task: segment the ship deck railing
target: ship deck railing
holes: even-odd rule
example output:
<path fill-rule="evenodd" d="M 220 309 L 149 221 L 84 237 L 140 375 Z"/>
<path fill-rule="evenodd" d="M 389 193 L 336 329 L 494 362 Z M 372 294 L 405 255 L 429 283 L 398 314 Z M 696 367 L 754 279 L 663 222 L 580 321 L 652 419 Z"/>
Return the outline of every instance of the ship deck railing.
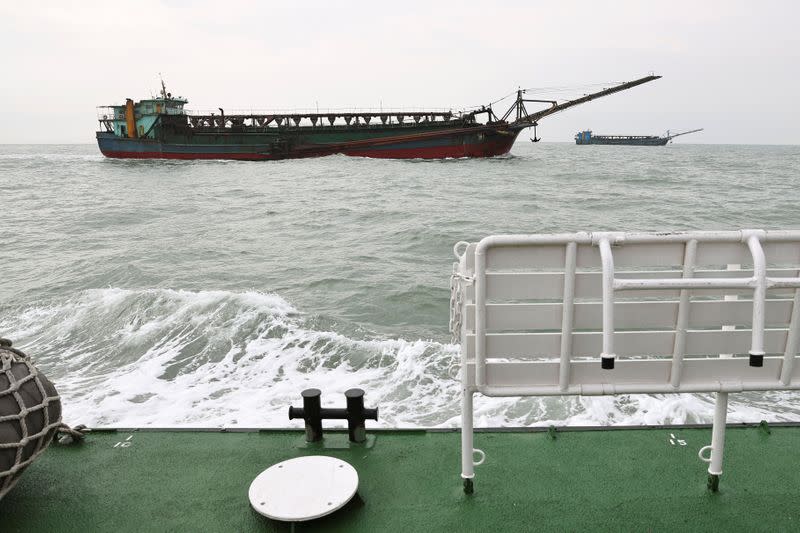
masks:
<path fill-rule="evenodd" d="M 638 135 L 610 135 L 598 134 L 594 134 L 590 137 L 593 138 L 627 140 L 638 140 L 657 139 L 661 137 L 649 135 L 647 136 Z"/>
<path fill-rule="evenodd" d="M 257 128 L 270 127 L 289 128 L 293 127 L 332 128 L 339 126 L 346 128 L 364 126 L 396 126 L 409 125 L 475 123 L 475 112 L 460 111 L 444 108 L 405 108 L 395 109 L 373 108 L 360 109 L 352 108 L 313 110 L 301 109 L 285 109 L 272 111 L 254 110 L 236 110 L 232 112 L 218 111 L 184 110 L 180 113 L 161 113 L 160 116 L 183 117 L 189 127 L 210 131 L 216 128 L 226 132 L 231 128 L 245 128 L 249 132 L 258 132 Z M 112 107 L 100 105 L 97 109 L 97 120 L 108 129 L 111 122 L 124 120 L 124 116 Z"/>
<path fill-rule="evenodd" d="M 467 492 L 471 491 L 476 467 L 486 458 L 473 442 L 473 395 L 518 397 L 530 396 L 704 393 L 716 393 L 711 445 L 699 449 L 699 457 L 708 464 L 709 486 L 716 491 L 721 473 L 728 399 L 730 393 L 800 389 L 800 365 L 796 364 L 800 332 L 800 231 L 743 230 L 739 231 L 643 233 L 602 232 L 546 235 L 507 235 L 486 237 L 478 243 L 458 243 L 453 281 L 453 330 L 461 344 L 462 416 L 462 476 Z"/>
<path fill-rule="evenodd" d="M 352 112 L 320 113 L 246 114 L 186 114 L 188 123 L 193 127 L 222 127 L 223 120 L 225 125 L 249 127 L 266 126 L 273 124 L 279 126 L 293 126 L 331 127 L 340 125 L 349 126 L 363 126 L 377 124 L 383 125 L 392 124 L 397 125 L 408 124 L 435 123 L 439 124 L 469 120 L 473 115 L 463 115 L 447 111 L 429 111 L 368 112 L 370 111 Z"/>
<path fill-rule="evenodd" d="M 228 123 L 224 127 L 218 124 L 214 125 L 187 125 L 197 133 L 210 134 L 228 134 L 232 133 L 249 134 L 256 134 L 312 130 L 350 130 L 354 128 L 375 129 L 379 130 L 386 127 L 394 129 L 417 129 L 427 127 L 440 127 L 444 125 L 450 125 L 454 127 L 473 126 L 477 124 L 476 122 L 466 122 L 454 119 L 450 121 L 442 121 L 408 122 L 400 123 L 396 122 L 378 123 L 372 122 L 368 124 L 363 122 L 347 124 L 343 123 L 336 123 L 332 125 L 328 123 L 319 123 L 315 124 L 305 123 L 296 124 L 283 122 L 279 125 L 273 122 L 267 125 L 234 124 Z"/>
<path fill-rule="evenodd" d="M 379 114 L 388 113 L 455 113 L 454 108 L 444 107 L 437 108 L 433 107 L 407 107 L 389 108 L 377 107 L 373 108 L 367 107 L 342 107 L 338 108 L 275 108 L 271 109 L 255 108 L 233 108 L 226 110 L 226 114 L 247 115 L 294 115 L 298 114 L 305 115 L 316 114 L 320 115 L 335 114 L 343 114 L 348 113 L 352 114 L 367 113 Z M 218 110 L 210 109 L 185 109 L 184 112 L 191 115 L 207 115 L 213 113 L 218 113 Z"/>

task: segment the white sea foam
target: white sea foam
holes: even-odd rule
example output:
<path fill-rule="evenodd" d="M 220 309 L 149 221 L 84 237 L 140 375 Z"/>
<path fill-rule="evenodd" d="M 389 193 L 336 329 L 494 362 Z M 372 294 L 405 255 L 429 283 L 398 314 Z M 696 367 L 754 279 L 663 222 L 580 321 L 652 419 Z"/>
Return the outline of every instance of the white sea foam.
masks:
<path fill-rule="evenodd" d="M 38 153 L 34 154 L 22 152 L 23 153 L 0 153 L 0 162 L 5 161 L 19 161 L 32 162 L 41 161 L 65 163 L 84 162 L 95 162 L 104 160 L 106 158 L 99 152 L 92 154 L 81 154 L 79 155 L 67 153 Z"/>
<path fill-rule="evenodd" d="M 132 290 L 111 288 L 85 291 L 66 301 L 48 302 L 7 313 L 0 321 L 0 329 L 37 360 L 41 368 L 55 381 L 64 401 L 66 422 L 94 426 L 287 427 L 299 425 L 287 419 L 287 406 L 300 403 L 299 392 L 311 386 L 323 390 L 323 405 L 343 406 L 343 391 L 353 387 L 365 388 L 367 406 L 380 406 L 380 427 L 459 426 L 459 383 L 451 377 L 451 367 L 459 361 L 458 346 L 430 341 L 380 338 L 353 338 L 337 332 L 315 330 L 312 320 L 278 295 L 257 292 L 193 291 L 160 289 Z M 702 422 L 711 420 L 714 400 L 708 395 L 635 396 L 570 398 L 476 398 L 476 426 L 582 425 L 627 425 Z M 731 400 L 730 421 L 786 420 L 797 418 L 796 394 L 774 393 L 766 398 L 761 395 L 738 395 Z"/>

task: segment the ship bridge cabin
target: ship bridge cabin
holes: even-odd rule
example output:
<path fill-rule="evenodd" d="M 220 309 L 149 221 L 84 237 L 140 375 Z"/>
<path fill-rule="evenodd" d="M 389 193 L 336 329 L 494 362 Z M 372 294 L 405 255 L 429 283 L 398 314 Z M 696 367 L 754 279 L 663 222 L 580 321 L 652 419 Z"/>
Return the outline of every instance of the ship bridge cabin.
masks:
<path fill-rule="evenodd" d="M 154 138 L 154 127 L 157 123 L 160 115 L 185 115 L 184 105 L 189 101 L 182 97 L 172 97 L 170 93 L 160 97 L 142 100 L 134 103 L 133 99 L 126 99 L 125 105 L 109 106 L 102 106 L 98 108 L 98 118 L 101 125 L 106 131 L 120 137 L 139 138 Z"/>

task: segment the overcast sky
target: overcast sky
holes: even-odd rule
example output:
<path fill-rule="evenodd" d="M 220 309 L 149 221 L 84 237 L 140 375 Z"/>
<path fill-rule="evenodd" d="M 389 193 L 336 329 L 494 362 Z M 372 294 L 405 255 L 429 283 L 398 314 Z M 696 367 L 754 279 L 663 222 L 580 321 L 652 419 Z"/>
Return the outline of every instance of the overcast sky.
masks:
<path fill-rule="evenodd" d="M 0 5 L 0 143 L 94 143 L 96 106 L 151 96 L 157 89 L 160 71 L 173 94 L 185 95 L 194 109 L 246 109 L 375 107 L 461 107 L 487 103 L 520 87 L 576 86 L 634 79 L 653 71 L 665 78 L 542 120 L 539 133 L 546 141 L 571 141 L 576 130 L 590 128 L 597 133 L 658 134 L 664 131 L 705 127 L 705 132 L 683 138 L 686 143 L 800 144 L 800 2 L 780 1 L 603 1 L 415 2 L 224 2 L 139 0 L 129 3 L 108 1 L 4 2 Z"/>

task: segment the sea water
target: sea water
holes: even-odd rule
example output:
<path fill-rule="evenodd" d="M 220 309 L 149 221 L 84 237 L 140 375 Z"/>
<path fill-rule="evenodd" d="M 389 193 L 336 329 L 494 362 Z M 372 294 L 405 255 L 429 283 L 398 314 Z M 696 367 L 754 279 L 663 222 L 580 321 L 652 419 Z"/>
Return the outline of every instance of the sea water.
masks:
<path fill-rule="evenodd" d="M 0 336 L 12 338 L 56 384 L 64 402 L 66 422 L 93 426 L 288 427 L 287 406 L 300 403 L 300 391 L 311 386 L 323 390 L 323 404 L 342 406 L 347 388 L 365 388 L 367 407 L 380 406 L 381 427 L 457 426 L 460 384 L 450 375 L 460 356 L 448 333 L 449 281 L 454 243 L 492 234 L 608 230 L 800 229 L 800 146 L 735 146 L 675 144 L 664 147 L 580 146 L 519 141 L 507 157 L 464 160 L 378 160 L 340 156 L 272 162 L 109 160 L 92 145 L 0 145 L 0 247 Z M 582 425 L 686 423 L 710 421 L 714 409 L 711 395 L 623 396 L 612 397 L 476 398 L 476 426 L 571 424 Z M 732 394 L 730 421 L 800 420 L 797 393 Z"/>

